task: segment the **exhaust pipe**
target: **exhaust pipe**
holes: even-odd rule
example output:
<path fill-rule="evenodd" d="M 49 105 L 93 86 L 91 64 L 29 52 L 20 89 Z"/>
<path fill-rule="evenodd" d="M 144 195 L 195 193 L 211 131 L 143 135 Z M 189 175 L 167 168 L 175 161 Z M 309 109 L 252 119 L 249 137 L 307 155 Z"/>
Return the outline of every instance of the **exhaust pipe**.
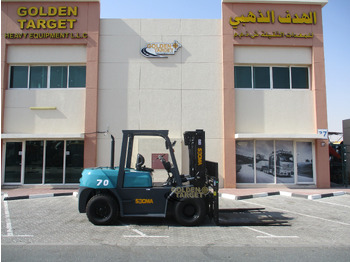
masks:
<path fill-rule="evenodd" d="M 115 140 L 113 135 L 111 133 L 111 153 L 110 168 L 113 169 L 114 169 L 114 162 L 115 146 Z"/>

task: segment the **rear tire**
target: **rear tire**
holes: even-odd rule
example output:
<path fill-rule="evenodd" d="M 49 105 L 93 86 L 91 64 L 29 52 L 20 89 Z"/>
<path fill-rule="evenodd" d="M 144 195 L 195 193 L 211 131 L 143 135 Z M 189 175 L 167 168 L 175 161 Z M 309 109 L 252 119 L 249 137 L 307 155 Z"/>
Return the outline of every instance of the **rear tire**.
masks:
<path fill-rule="evenodd" d="M 119 211 L 118 203 L 110 196 L 106 195 L 94 195 L 88 202 L 86 208 L 86 213 L 88 218 L 90 222 L 96 225 L 108 225 L 116 223 L 117 219 L 118 219 Z"/>
<path fill-rule="evenodd" d="M 178 223 L 184 226 L 194 226 L 198 225 L 203 222 L 207 213 L 206 211 L 206 207 L 205 202 L 203 199 L 199 198 L 186 198 L 188 199 L 183 199 L 176 203 L 175 208 L 175 218 Z"/>

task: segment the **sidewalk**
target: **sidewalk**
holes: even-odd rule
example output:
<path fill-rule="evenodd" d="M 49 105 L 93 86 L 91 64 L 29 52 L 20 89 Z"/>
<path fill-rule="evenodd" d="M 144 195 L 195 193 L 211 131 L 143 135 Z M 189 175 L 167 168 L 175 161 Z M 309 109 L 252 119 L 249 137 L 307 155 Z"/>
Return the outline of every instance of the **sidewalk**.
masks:
<path fill-rule="evenodd" d="M 237 200 L 247 199 L 251 198 L 264 197 L 274 195 L 281 195 L 293 197 L 299 197 L 309 199 L 317 199 L 327 197 L 337 196 L 339 195 L 350 194 L 350 188 L 340 187 L 326 189 L 300 188 L 272 187 L 274 188 L 246 188 L 244 189 L 240 188 L 236 189 L 232 189 L 224 188 L 219 190 L 222 197 Z"/>
<path fill-rule="evenodd" d="M 265 197 L 273 195 L 281 195 L 293 197 L 300 197 L 308 199 L 317 199 L 325 197 L 329 197 L 347 194 L 350 194 L 350 188 L 339 187 L 327 189 L 294 189 L 283 187 L 279 188 L 273 187 L 275 188 L 240 188 L 236 189 L 226 188 L 219 189 L 220 196 L 225 198 L 237 200 L 261 197 Z M 1 188 L 1 193 L 5 200 L 13 200 L 26 199 L 50 197 L 65 196 L 69 196 L 77 194 L 78 190 L 78 187 L 74 188 L 56 188 L 48 187 L 35 186 L 31 187 L 7 188 Z"/>
<path fill-rule="evenodd" d="M 4 200 L 16 200 L 25 199 L 40 198 L 49 197 L 66 196 L 70 196 L 74 194 L 76 192 L 78 192 L 78 186 L 75 188 L 64 188 L 46 187 L 34 186 L 33 187 L 29 187 L 7 188 L 2 188 L 1 190 L 1 194 L 4 198 Z"/>

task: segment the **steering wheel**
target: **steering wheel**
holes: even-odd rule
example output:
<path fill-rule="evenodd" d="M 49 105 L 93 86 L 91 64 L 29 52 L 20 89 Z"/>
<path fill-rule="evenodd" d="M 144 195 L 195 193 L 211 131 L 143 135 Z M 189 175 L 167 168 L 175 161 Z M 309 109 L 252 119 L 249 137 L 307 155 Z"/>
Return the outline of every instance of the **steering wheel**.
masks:
<path fill-rule="evenodd" d="M 164 159 L 164 155 L 158 155 L 158 159 L 162 162 L 163 166 L 168 173 L 168 174 L 171 173 L 171 166 L 170 162 L 169 162 Z"/>
<path fill-rule="evenodd" d="M 164 155 L 158 155 L 158 159 L 162 162 L 163 166 L 167 172 L 168 174 L 168 178 L 165 183 L 164 185 L 169 186 L 174 185 L 175 183 L 175 178 L 171 172 L 171 163 L 167 161 L 164 159 Z"/>

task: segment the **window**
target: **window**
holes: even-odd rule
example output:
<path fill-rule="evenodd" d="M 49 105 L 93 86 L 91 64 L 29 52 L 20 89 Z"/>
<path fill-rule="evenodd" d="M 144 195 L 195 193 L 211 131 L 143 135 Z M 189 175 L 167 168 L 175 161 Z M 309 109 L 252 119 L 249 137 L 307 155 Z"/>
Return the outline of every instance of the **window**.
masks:
<path fill-rule="evenodd" d="M 28 76 L 28 67 L 26 66 L 12 66 L 10 72 L 10 88 L 27 88 Z"/>
<path fill-rule="evenodd" d="M 273 67 L 273 88 L 276 89 L 290 89 L 290 85 L 289 68 L 287 67 Z"/>
<path fill-rule="evenodd" d="M 303 183 L 308 184 L 315 184 L 313 162 L 313 146 L 312 142 L 308 142 L 287 140 L 238 140 L 236 143 L 236 183 L 273 184 L 299 184 Z"/>
<path fill-rule="evenodd" d="M 31 67 L 30 68 L 30 83 L 29 88 L 47 88 L 47 67 L 45 66 L 33 66 Z"/>
<path fill-rule="evenodd" d="M 252 87 L 251 76 L 251 67 L 249 66 L 237 66 L 234 68 L 235 74 L 235 88 L 250 88 Z"/>
<path fill-rule="evenodd" d="M 38 140 L 36 141 L 10 142 L 6 142 L 5 153 L 4 183 L 8 184 L 78 184 L 83 170 L 84 154 L 84 140 Z"/>
<path fill-rule="evenodd" d="M 50 73 L 50 88 L 67 88 L 67 66 L 51 66 Z"/>
<path fill-rule="evenodd" d="M 298 67 L 292 67 L 292 88 L 299 89 L 307 89 L 309 88 L 308 73 L 308 68 Z"/>
<path fill-rule="evenodd" d="M 86 67 L 84 66 L 70 66 L 69 69 L 69 87 L 85 87 L 86 79 Z"/>
<path fill-rule="evenodd" d="M 9 87 L 12 88 L 84 88 L 86 85 L 86 66 L 76 65 L 64 65 L 60 66 L 10 66 L 10 80 Z"/>
<path fill-rule="evenodd" d="M 254 141 L 237 141 L 236 144 L 236 167 L 237 179 L 237 183 L 254 183 Z"/>
<path fill-rule="evenodd" d="M 235 88 L 243 88 L 266 89 L 309 89 L 309 67 L 297 67 L 291 66 L 287 67 L 273 66 L 234 66 L 235 80 Z"/>
<path fill-rule="evenodd" d="M 270 87 L 270 68 L 268 67 L 253 67 L 254 84 L 253 87 L 259 89 L 269 89 Z"/>

